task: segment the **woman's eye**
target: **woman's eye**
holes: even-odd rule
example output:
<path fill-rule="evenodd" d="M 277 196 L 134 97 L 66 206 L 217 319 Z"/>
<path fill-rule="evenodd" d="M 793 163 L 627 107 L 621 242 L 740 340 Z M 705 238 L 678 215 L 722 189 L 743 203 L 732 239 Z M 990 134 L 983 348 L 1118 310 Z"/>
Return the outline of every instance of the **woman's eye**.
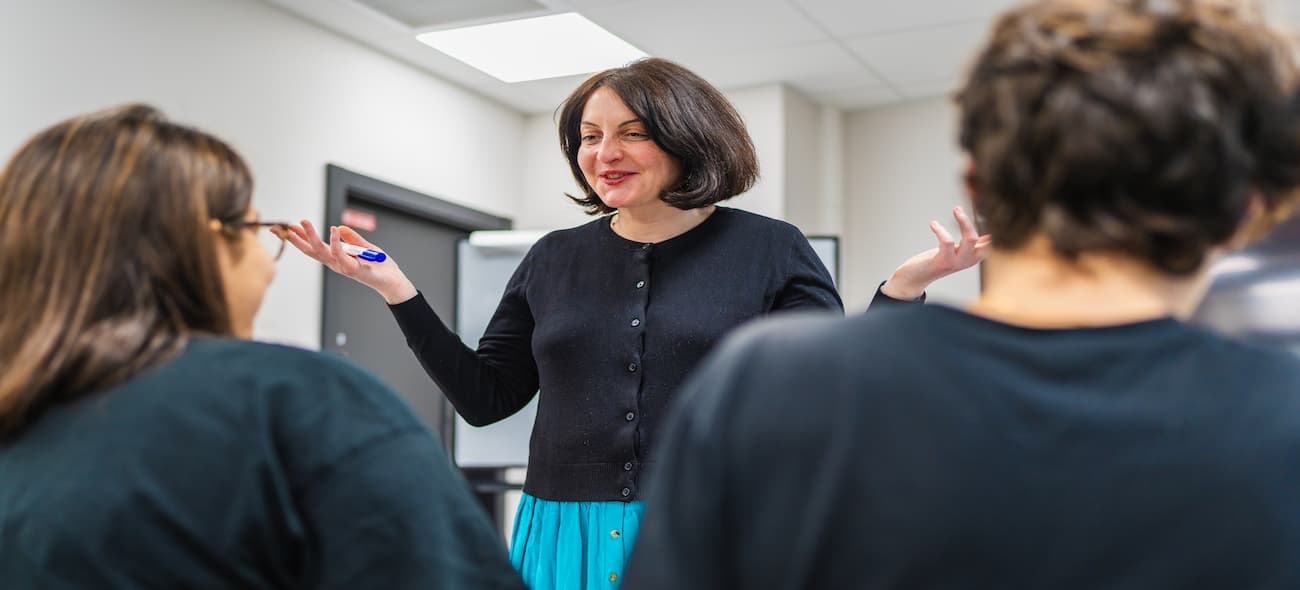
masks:
<path fill-rule="evenodd" d="M 598 136 L 592 135 L 582 135 L 581 138 L 581 142 L 585 144 L 591 144 L 596 142 L 599 140 Z"/>
<path fill-rule="evenodd" d="M 636 139 L 646 139 L 650 136 L 646 133 L 638 131 L 631 131 L 626 134 L 629 138 Z"/>

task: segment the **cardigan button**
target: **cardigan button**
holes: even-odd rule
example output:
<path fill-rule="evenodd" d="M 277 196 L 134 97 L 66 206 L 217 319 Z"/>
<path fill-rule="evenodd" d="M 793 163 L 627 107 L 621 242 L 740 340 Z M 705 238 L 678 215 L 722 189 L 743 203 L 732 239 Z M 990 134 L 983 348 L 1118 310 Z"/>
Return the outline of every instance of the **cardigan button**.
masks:
<path fill-rule="evenodd" d="M 639 366 L 635 363 L 630 363 L 627 368 L 628 371 L 633 373 L 637 371 L 638 367 Z"/>
<path fill-rule="evenodd" d="M 631 327 L 637 327 L 641 324 L 641 320 L 637 318 L 634 318 L 630 323 Z"/>
<path fill-rule="evenodd" d="M 644 280 L 643 280 L 636 282 L 636 288 L 639 289 L 643 288 L 646 284 Z"/>
<path fill-rule="evenodd" d="M 630 411 L 625 414 L 625 417 L 628 422 L 635 420 L 635 413 L 631 411 Z"/>
<path fill-rule="evenodd" d="M 624 463 L 623 467 L 625 471 L 631 471 L 633 468 L 633 463 L 629 462 L 625 462 L 627 463 Z"/>
<path fill-rule="evenodd" d="M 630 496 L 631 492 L 630 488 L 624 487 L 621 491 L 621 496 L 626 497 Z"/>

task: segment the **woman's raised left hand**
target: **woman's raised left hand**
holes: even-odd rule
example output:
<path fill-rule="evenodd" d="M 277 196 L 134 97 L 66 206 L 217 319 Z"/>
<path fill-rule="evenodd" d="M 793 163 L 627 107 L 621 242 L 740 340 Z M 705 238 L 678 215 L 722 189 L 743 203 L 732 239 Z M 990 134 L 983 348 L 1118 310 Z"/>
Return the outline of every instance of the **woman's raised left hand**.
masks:
<path fill-rule="evenodd" d="M 893 273 L 881 288 L 882 293 L 892 298 L 902 300 L 913 300 L 919 298 L 930 284 L 941 278 L 971 267 L 983 260 L 993 240 L 990 235 L 979 236 L 972 220 L 961 207 L 955 207 L 952 212 L 960 231 L 961 240 L 955 240 L 938 221 L 931 221 L 930 228 L 938 240 L 938 246 L 915 255 L 903 262 Z"/>

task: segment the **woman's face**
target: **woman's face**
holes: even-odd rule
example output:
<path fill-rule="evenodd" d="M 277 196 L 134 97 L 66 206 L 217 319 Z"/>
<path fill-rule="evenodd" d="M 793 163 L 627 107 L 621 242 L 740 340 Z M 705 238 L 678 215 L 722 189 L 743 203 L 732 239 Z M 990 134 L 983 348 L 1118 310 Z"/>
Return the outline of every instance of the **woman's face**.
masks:
<path fill-rule="evenodd" d="M 606 205 L 616 209 L 623 209 L 662 204 L 660 197 L 665 191 L 676 184 L 680 176 L 680 164 L 660 148 L 649 134 L 644 123 L 628 107 L 619 95 L 607 87 L 601 87 L 592 93 L 584 107 L 580 124 L 581 144 L 578 153 L 578 162 L 587 182 Z"/>
<path fill-rule="evenodd" d="M 270 232 L 269 228 L 250 225 L 239 229 L 232 239 L 223 234 L 219 226 L 215 228 L 214 237 L 217 241 L 217 251 L 224 289 L 235 337 L 252 338 L 253 321 L 275 273 L 275 266 L 272 253 L 258 240 L 257 232 Z M 249 222 L 257 219 L 257 212 L 250 207 L 243 218 Z"/>

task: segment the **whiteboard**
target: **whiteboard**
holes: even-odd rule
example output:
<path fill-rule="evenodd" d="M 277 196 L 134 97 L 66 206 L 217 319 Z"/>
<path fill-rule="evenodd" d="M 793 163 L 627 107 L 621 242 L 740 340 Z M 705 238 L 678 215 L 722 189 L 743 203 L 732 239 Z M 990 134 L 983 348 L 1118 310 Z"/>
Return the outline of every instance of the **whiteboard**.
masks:
<path fill-rule="evenodd" d="M 461 240 L 458 246 L 456 331 L 466 345 L 475 349 L 501 299 L 508 281 L 535 239 L 534 235 L 522 236 L 522 232 L 491 232 L 495 234 L 511 233 L 526 238 L 511 247 L 478 246 L 469 240 Z M 525 407 L 509 418 L 485 427 L 474 427 L 457 414 L 454 430 L 454 452 L 456 463 L 462 467 L 516 467 L 526 465 L 530 435 L 536 413 L 537 397 Z"/>
<path fill-rule="evenodd" d="M 475 232 L 469 240 L 463 240 L 458 244 L 456 332 L 467 346 L 475 349 L 500 301 L 508 281 L 529 249 L 542 234 L 537 232 L 509 231 Z M 525 408 L 507 419 L 485 427 L 474 427 L 457 415 L 454 430 L 454 452 L 456 463 L 462 467 L 521 467 L 527 464 L 529 441 L 536 413 L 537 400 L 536 396 Z M 838 284 L 838 237 L 809 237 L 814 250 Z"/>

